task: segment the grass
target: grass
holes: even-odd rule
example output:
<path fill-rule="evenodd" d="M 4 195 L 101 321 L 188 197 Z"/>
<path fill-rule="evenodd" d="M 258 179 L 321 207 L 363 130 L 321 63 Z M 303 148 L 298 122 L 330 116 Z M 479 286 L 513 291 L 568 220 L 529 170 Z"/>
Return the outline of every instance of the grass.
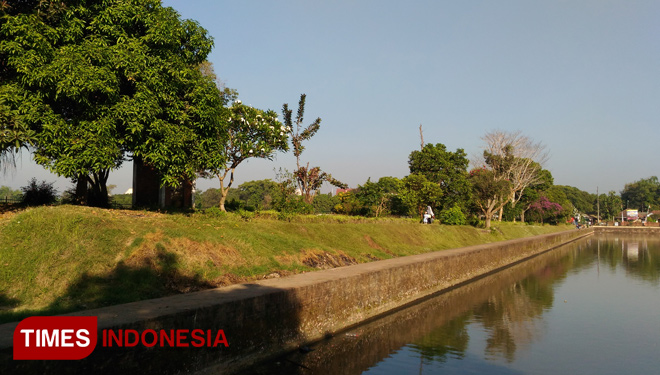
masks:
<path fill-rule="evenodd" d="M 163 296 L 248 281 L 376 260 L 560 231 L 568 227 L 530 225 L 507 223 L 495 223 L 491 231 L 465 226 L 421 225 L 414 219 L 372 219 L 330 215 L 320 216 L 293 216 L 279 221 L 277 212 L 257 215 L 221 214 L 164 214 L 145 211 L 111 210 L 73 206 L 55 206 L 0 213 L 0 322 L 17 320 L 30 315 L 56 314 Z"/>

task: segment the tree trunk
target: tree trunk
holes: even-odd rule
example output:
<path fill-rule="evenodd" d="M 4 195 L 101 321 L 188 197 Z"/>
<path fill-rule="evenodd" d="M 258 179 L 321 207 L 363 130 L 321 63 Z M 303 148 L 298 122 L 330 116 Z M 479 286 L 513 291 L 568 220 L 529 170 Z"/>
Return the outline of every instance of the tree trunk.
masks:
<path fill-rule="evenodd" d="M 86 205 L 88 200 L 88 180 L 86 176 L 79 175 L 76 177 L 76 181 L 75 204 Z"/>
<path fill-rule="evenodd" d="M 103 170 L 98 173 L 94 172 L 91 176 L 86 176 L 87 181 L 91 184 L 91 189 L 88 193 L 88 205 L 94 207 L 109 207 L 109 202 L 106 183 L 109 175 L 109 170 Z"/>
<path fill-rule="evenodd" d="M 226 212 L 225 204 L 228 192 L 233 182 L 234 178 L 234 167 L 229 170 L 225 170 L 223 175 L 217 174 L 220 182 L 220 190 L 221 196 L 219 204 L 219 207 L 222 212 Z M 224 181 L 228 173 L 230 173 L 230 180 L 226 188 L 224 186 Z"/>
<path fill-rule="evenodd" d="M 219 207 L 221 211 L 226 212 L 225 204 L 227 193 L 226 195 L 225 190 L 221 188 L 221 196 L 219 204 Z"/>

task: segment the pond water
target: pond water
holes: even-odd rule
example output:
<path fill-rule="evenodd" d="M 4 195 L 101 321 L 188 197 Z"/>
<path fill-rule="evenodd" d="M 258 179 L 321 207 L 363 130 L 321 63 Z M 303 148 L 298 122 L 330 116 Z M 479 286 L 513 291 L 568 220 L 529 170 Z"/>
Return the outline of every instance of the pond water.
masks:
<path fill-rule="evenodd" d="M 660 374 L 660 236 L 598 234 L 585 239 L 577 241 L 497 273 L 410 306 L 381 318 L 353 328 L 315 345 L 262 364 L 245 372 L 249 374 L 564 374 Z"/>

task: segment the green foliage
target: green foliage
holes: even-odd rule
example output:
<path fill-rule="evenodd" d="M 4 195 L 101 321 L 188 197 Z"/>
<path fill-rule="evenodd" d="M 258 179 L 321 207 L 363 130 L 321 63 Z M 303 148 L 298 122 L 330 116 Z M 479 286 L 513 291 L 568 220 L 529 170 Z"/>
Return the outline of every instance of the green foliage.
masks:
<path fill-rule="evenodd" d="M 314 213 L 324 214 L 328 214 L 333 212 L 334 206 L 340 202 L 336 197 L 334 197 L 330 193 L 326 194 L 318 194 L 312 203 Z"/>
<path fill-rule="evenodd" d="M 448 209 L 443 210 L 439 213 L 438 218 L 442 224 L 451 225 L 464 225 L 468 222 L 461 208 L 456 204 L 454 206 Z"/>
<path fill-rule="evenodd" d="M 241 217 L 241 219 L 245 221 L 249 221 L 251 220 L 255 217 L 255 213 L 247 210 L 240 209 L 235 212 Z"/>
<path fill-rule="evenodd" d="M 567 186 L 560 186 L 559 187 L 564 193 L 566 197 L 571 203 L 573 207 L 577 209 L 580 213 L 591 214 L 595 214 L 597 210 L 595 205 L 596 201 L 596 195 L 581 190 L 575 187 Z"/>
<path fill-rule="evenodd" d="M 56 202 L 58 197 L 57 192 L 53 185 L 53 182 L 49 183 L 45 181 L 37 182 L 36 178 L 32 178 L 27 186 L 22 187 L 21 189 L 23 193 L 21 200 L 21 204 L 28 206 L 50 205 Z"/>
<path fill-rule="evenodd" d="M 10 201 L 17 201 L 21 199 L 22 195 L 22 191 L 20 190 L 14 190 L 11 188 L 7 186 L 0 186 L 0 203 L 4 202 L 5 200 Z"/>
<path fill-rule="evenodd" d="M 380 178 L 377 183 L 385 194 L 396 194 L 398 191 L 400 186 L 401 180 L 395 177 L 387 176 Z"/>
<path fill-rule="evenodd" d="M 130 208 L 132 204 L 132 194 L 114 194 L 116 195 L 112 195 L 111 202 L 111 203 L 113 207 L 124 208 Z"/>
<path fill-rule="evenodd" d="M 289 214 L 310 214 L 314 212 L 312 204 L 308 203 L 304 200 L 302 196 L 293 195 L 282 201 L 280 201 L 276 208 L 281 212 Z"/>
<path fill-rule="evenodd" d="M 198 192 L 195 198 L 196 205 L 199 205 L 199 208 L 206 209 L 211 207 L 218 206 L 218 202 L 220 201 L 220 189 L 210 188 L 206 190 Z M 237 198 L 236 189 L 230 189 L 229 194 L 230 198 Z"/>
<path fill-rule="evenodd" d="M 36 139 L 36 132 L 32 129 L 23 120 L 24 115 L 17 109 L 18 105 L 17 101 L 25 100 L 18 95 L 12 95 L 12 87 L 4 84 L 0 88 L 0 170 L 6 171 L 8 167 L 14 165 L 14 154 L 23 148 L 27 148 L 35 143 Z"/>
<path fill-rule="evenodd" d="M 107 205 L 106 183 L 109 171 L 118 168 L 124 160 L 125 153 L 130 152 L 161 172 L 164 183 L 175 186 L 184 178 L 194 178 L 200 158 L 216 151 L 214 143 L 204 142 L 222 126 L 224 98 L 210 79 L 203 76 L 198 67 L 210 52 L 213 42 L 195 21 L 182 21 L 173 9 L 163 7 L 159 0 L 132 0 L 120 2 L 76 2 L 68 4 L 53 2 L 39 2 L 18 12 L 6 13 L 0 28 L 0 53 L 3 63 L 3 88 L 0 92 L 1 116 L 9 116 L 12 122 L 35 132 L 35 160 L 57 174 L 70 178 L 87 178 L 92 188 L 92 204 Z"/>
<path fill-rule="evenodd" d="M 249 181 L 242 184 L 235 190 L 239 200 L 243 203 L 245 207 L 249 207 L 253 210 L 269 210 L 274 208 L 274 200 L 279 192 L 279 188 L 276 182 L 269 179 L 263 180 Z"/>
<path fill-rule="evenodd" d="M 361 208 L 361 215 L 368 216 L 378 217 L 382 215 L 386 215 L 388 211 L 389 200 L 390 194 L 385 193 L 385 190 L 381 184 L 371 182 L 369 178 L 364 185 L 359 186 L 354 195 L 356 199 L 360 204 Z"/>
<path fill-rule="evenodd" d="M 622 210 L 622 201 L 621 196 L 617 195 L 615 191 L 611 191 L 606 194 L 601 194 L 599 198 L 600 214 L 602 219 L 608 220 L 612 220 L 620 214 Z"/>
<path fill-rule="evenodd" d="M 217 176 L 220 182 L 220 190 L 221 196 L 219 202 L 220 208 L 224 210 L 224 203 L 227 197 L 228 189 L 233 185 L 235 169 L 244 161 L 251 158 L 272 159 L 277 151 L 287 151 L 289 130 L 283 124 L 278 121 L 276 112 L 269 110 L 265 111 L 242 104 L 241 100 L 236 100 L 229 109 L 230 113 L 227 130 L 219 127 L 214 139 L 217 143 L 217 147 L 222 150 L 220 154 L 210 154 L 206 155 L 200 167 L 203 176 Z M 229 182 L 225 181 L 229 175 Z"/>
<path fill-rule="evenodd" d="M 431 144 L 426 144 L 421 151 L 412 151 L 409 157 L 409 168 L 411 174 L 423 174 L 428 180 L 439 184 L 444 194 L 438 207 L 441 209 L 448 209 L 456 205 L 465 207 L 470 198 L 471 188 L 469 183 L 467 170 L 469 162 L 466 154 L 463 149 L 458 149 L 454 152 L 447 151 L 446 146 L 439 143 L 435 145 Z"/>
<path fill-rule="evenodd" d="M 351 191 L 337 193 L 336 198 L 337 202 L 333 208 L 333 212 L 338 214 L 351 215 L 361 215 L 363 211 L 362 208 L 363 208 L 362 204 L 355 194 Z"/>
<path fill-rule="evenodd" d="M 427 206 L 436 207 L 440 204 L 443 192 L 439 184 L 429 181 L 424 175 L 418 174 L 412 174 L 402 179 L 399 192 L 399 196 L 404 204 L 408 207 L 408 214 L 421 218 Z"/>
<path fill-rule="evenodd" d="M 224 218 L 228 215 L 226 211 L 222 211 L 219 207 L 215 206 L 205 209 L 203 213 L 211 217 L 220 218 Z"/>
<path fill-rule="evenodd" d="M 641 179 L 632 183 L 626 184 L 623 191 L 621 193 L 621 198 L 627 208 L 636 209 L 642 211 L 646 211 L 649 206 L 656 209 L 660 208 L 660 182 L 656 176 L 653 176 L 646 179 Z"/>
<path fill-rule="evenodd" d="M 490 229 L 490 222 L 494 213 L 506 202 L 506 198 L 510 190 L 510 181 L 498 178 L 497 174 L 491 169 L 485 169 L 476 169 L 470 172 L 470 181 L 472 185 L 473 193 L 472 195 L 474 204 L 485 217 L 485 227 Z M 497 168 L 496 163 L 494 168 Z"/>

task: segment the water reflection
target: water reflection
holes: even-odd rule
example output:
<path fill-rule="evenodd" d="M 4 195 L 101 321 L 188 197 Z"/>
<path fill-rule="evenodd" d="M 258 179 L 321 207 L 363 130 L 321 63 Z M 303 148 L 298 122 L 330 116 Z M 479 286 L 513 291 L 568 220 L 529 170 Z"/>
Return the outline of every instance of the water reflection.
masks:
<path fill-rule="evenodd" d="M 247 372 L 254 374 L 360 374 L 434 373 L 442 369 L 442 373 L 471 371 L 510 374 L 533 372 L 526 367 L 542 366 L 546 355 L 531 361 L 530 347 L 547 345 L 555 340 L 555 328 L 549 328 L 556 316 L 561 316 L 560 320 L 577 319 L 580 311 L 587 303 L 580 303 L 581 297 L 570 297 L 571 303 L 556 295 L 570 276 L 588 272 L 591 281 L 590 270 L 594 270 L 594 278 L 599 280 L 607 275 L 622 273 L 651 287 L 657 287 L 660 273 L 660 238 L 601 234 L 568 245 L 469 284 L 457 288 L 353 329 L 323 342 L 258 366 Z M 590 354 L 580 354 L 578 361 L 586 360 Z M 563 361 L 561 357 L 552 361 Z"/>

